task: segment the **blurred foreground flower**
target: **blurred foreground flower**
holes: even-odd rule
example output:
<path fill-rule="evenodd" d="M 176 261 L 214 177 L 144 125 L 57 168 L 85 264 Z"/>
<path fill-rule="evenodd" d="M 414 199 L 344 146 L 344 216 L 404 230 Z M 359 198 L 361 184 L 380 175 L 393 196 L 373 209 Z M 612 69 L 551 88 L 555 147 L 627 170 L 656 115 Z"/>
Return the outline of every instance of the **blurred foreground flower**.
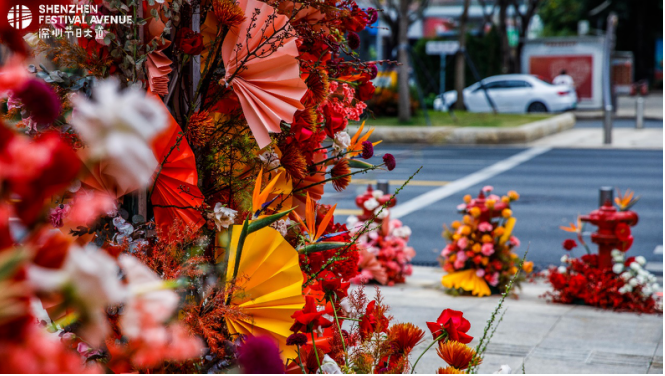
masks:
<path fill-rule="evenodd" d="M 75 109 L 71 122 L 90 149 L 90 157 L 96 159 L 105 159 L 121 166 L 126 173 L 116 178 L 126 180 L 127 185 L 135 185 L 146 186 L 150 183 L 152 175 L 158 164 L 149 143 L 167 126 L 167 117 L 157 101 L 137 89 L 130 88 L 120 92 L 118 80 L 110 79 L 100 83 L 93 91 L 94 101 L 78 95 L 72 99 Z"/>

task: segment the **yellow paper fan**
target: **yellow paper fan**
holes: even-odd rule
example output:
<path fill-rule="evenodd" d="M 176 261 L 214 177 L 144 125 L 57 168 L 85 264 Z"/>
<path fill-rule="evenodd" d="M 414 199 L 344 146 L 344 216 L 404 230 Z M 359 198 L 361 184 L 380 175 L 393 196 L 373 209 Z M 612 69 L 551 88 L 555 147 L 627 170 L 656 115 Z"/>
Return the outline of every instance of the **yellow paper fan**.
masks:
<path fill-rule="evenodd" d="M 487 295 L 487 296 L 491 295 L 490 289 L 486 282 L 482 277 L 478 277 L 475 269 L 469 269 L 467 270 L 461 271 L 445 275 L 442 279 L 442 286 L 449 288 L 460 288 L 473 294 L 480 297 Z"/>
<path fill-rule="evenodd" d="M 302 294 L 303 275 L 299 265 L 298 253 L 274 228 L 266 227 L 247 236 L 243 248 L 238 269 L 239 293 L 233 297 L 231 304 L 241 307 L 243 312 L 247 315 L 246 319 L 228 319 L 227 324 L 230 334 L 256 335 L 269 335 L 278 342 L 283 358 L 295 358 L 296 354 L 294 346 L 286 346 L 286 339 L 291 333 L 290 328 L 294 322 L 291 316 L 294 312 L 303 308 L 305 300 Z M 228 261 L 227 280 L 232 280 L 237 248 L 242 229 L 242 225 L 234 225 L 231 230 L 231 238 Z"/>

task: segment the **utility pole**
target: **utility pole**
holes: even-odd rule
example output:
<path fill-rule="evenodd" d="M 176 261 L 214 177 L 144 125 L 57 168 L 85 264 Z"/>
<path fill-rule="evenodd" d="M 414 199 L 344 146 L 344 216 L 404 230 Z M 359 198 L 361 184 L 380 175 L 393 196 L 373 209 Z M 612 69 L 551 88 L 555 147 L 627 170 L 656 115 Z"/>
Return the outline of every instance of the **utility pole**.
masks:
<path fill-rule="evenodd" d="M 399 0 L 399 12 L 400 14 L 398 24 L 398 61 L 399 65 L 398 72 L 398 89 L 399 95 L 398 110 L 399 122 L 405 122 L 409 121 L 411 117 L 409 85 L 409 67 L 408 36 L 409 22 L 408 13 L 410 0 Z"/>
<path fill-rule="evenodd" d="M 612 114 L 613 110 L 611 80 L 611 56 L 614 44 L 614 35 L 616 26 L 618 19 L 616 13 L 612 12 L 607 17 L 606 33 L 604 49 L 603 72 L 602 82 L 603 86 L 603 100 L 604 122 L 603 128 L 604 130 L 604 144 L 612 144 Z"/>
<path fill-rule="evenodd" d="M 464 110 L 464 97 L 463 92 L 465 85 L 465 58 L 464 53 L 466 45 L 466 27 L 468 19 L 468 12 L 470 4 L 470 0 L 465 0 L 464 5 L 463 12 L 460 18 L 459 33 L 459 49 L 456 55 L 455 66 L 455 89 L 457 92 L 457 101 L 455 107 L 456 110 Z"/>

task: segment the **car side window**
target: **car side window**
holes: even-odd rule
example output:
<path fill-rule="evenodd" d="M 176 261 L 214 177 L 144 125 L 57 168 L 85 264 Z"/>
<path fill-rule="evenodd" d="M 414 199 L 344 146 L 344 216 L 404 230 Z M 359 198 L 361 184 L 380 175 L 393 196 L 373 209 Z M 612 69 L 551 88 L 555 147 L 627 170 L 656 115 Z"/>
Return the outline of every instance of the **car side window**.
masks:
<path fill-rule="evenodd" d="M 507 85 L 508 81 L 493 81 L 495 82 L 486 83 L 484 84 L 485 88 L 489 90 L 500 89 L 504 89 L 510 87 Z M 480 90 L 482 90 L 482 86 L 480 86 L 473 92 L 476 92 Z"/>
<path fill-rule="evenodd" d="M 510 80 L 512 81 L 507 81 L 507 86 L 510 88 L 529 88 L 533 86 L 529 83 L 525 81 L 521 80 Z"/>

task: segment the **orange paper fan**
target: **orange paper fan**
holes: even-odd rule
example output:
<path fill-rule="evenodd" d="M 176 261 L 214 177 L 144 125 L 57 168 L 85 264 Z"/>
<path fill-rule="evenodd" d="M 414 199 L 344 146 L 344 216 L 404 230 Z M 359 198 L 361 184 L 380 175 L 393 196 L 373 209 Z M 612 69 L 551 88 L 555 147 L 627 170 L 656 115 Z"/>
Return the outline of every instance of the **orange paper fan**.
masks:
<path fill-rule="evenodd" d="M 268 4 L 254 0 L 239 0 L 239 6 L 245 11 L 245 20 L 238 26 L 231 29 L 225 37 L 222 47 L 222 56 L 226 71 L 225 79 L 238 97 L 248 124 L 260 148 L 267 146 L 271 141 L 268 132 L 279 133 L 281 121 L 291 122 L 296 111 L 304 108 L 300 101 L 308 88 L 300 77 L 300 73 L 295 33 L 289 24 L 287 16 L 275 15 L 275 10 Z"/>
<path fill-rule="evenodd" d="M 194 153 L 182 134 L 180 127 L 170 114 L 167 108 L 163 109 L 168 113 L 169 123 L 168 128 L 153 141 L 153 151 L 158 162 L 162 166 L 157 168 L 159 174 L 151 196 L 156 224 L 165 232 L 173 223 L 175 218 L 178 218 L 188 225 L 200 228 L 205 222 L 200 212 L 192 208 L 199 206 L 203 203 L 203 195 L 198 187 L 198 176 Z"/>

